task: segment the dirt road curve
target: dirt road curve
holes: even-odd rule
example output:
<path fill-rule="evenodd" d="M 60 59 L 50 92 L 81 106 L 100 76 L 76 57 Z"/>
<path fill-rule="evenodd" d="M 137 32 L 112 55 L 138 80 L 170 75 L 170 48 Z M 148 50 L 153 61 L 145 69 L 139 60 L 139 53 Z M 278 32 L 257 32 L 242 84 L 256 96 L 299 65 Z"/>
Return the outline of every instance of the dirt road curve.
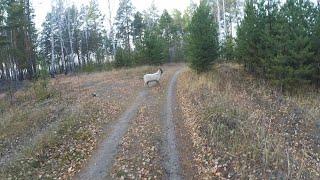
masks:
<path fill-rule="evenodd" d="M 155 93 L 155 89 L 145 87 L 139 94 L 132 105 L 128 108 L 113 126 L 109 136 L 101 142 L 96 151 L 83 169 L 75 177 L 75 179 L 111 179 L 111 171 L 119 172 L 115 170 L 116 157 L 119 159 L 117 155 L 123 147 L 119 147 L 126 141 L 125 134 L 129 133 L 128 129 L 135 128 L 133 121 L 136 120 L 142 106 L 151 106 L 146 109 L 152 109 L 153 115 L 145 118 L 147 122 L 151 123 L 153 118 L 162 125 L 162 133 L 160 143 L 161 154 L 157 155 L 159 159 L 163 159 L 162 163 L 158 161 L 150 163 L 156 163 L 164 169 L 164 174 L 161 176 L 166 179 L 181 179 L 181 175 L 179 155 L 176 145 L 175 126 L 173 120 L 175 105 L 176 82 L 179 74 L 182 70 L 180 66 L 170 73 L 166 74 L 164 85 L 168 88 L 158 87 L 159 98 Z M 123 178 L 123 175 L 119 176 L 120 173 L 116 173 L 115 177 Z M 139 151 L 144 152 L 144 149 L 134 149 L 134 151 Z M 128 164 L 130 160 L 123 162 Z M 144 131 L 153 131 L 151 130 L 145 129 Z M 153 103 L 149 103 L 152 98 Z M 139 166 L 139 162 L 134 165 Z M 134 141 L 138 142 L 139 138 Z M 137 169 L 141 169 L 141 167 L 137 167 Z M 155 110 L 153 110 L 158 107 L 161 107 Z M 161 115 L 158 118 L 157 114 Z M 161 178 L 159 176 L 155 179 Z M 171 77 L 174 71 L 173 77 Z"/>

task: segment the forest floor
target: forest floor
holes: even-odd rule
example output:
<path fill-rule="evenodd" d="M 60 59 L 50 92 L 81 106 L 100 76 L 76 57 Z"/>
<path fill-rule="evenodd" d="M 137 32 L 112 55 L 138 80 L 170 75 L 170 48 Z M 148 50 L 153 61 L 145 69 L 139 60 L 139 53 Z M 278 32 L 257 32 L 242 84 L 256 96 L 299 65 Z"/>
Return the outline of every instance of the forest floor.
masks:
<path fill-rule="evenodd" d="M 160 85 L 155 84 L 151 87 L 143 87 L 143 74 L 156 71 L 157 67 L 143 67 L 69 76 L 62 75 L 48 81 L 43 80 L 27 83 L 15 91 L 0 91 L 0 179 L 44 179 L 49 178 L 72 179 L 211 179 L 215 177 L 219 179 L 236 179 L 248 177 L 255 178 L 317 179 L 320 175 L 320 92 L 314 91 L 292 95 L 284 95 L 277 93 L 265 82 L 254 78 L 244 72 L 243 67 L 237 64 L 217 64 L 213 71 L 199 75 L 194 73 L 183 64 L 169 64 L 163 66 L 164 72 Z"/>

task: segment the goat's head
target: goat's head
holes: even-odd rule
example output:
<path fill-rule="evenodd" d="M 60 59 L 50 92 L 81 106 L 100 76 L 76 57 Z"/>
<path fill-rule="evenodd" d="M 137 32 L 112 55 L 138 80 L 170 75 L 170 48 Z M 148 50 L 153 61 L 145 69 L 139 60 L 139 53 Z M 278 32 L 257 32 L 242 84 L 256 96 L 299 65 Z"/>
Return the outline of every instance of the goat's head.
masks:
<path fill-rule="evenodd" d="M 159 70 L 162 75 L 163 73 L 163 71 L 160 67 Z"/>

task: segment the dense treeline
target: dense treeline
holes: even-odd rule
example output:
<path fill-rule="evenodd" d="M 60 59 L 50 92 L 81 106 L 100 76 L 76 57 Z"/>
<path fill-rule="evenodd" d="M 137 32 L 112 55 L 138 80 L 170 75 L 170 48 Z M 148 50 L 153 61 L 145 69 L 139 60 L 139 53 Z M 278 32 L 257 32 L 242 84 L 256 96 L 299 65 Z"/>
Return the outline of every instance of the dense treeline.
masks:
<path fill-rule="evenodd" d="M 115 63 L 116 66 L 125 66 L 147 64 L 154 64 L 158 65 L 167 62 L 180 61 L 185 59 L 183 49 L 184 40 L 187 24 L 190 20 L 190 18 L 187 14 L 189 13 L 188 10 L 184 16 L 179 10 L 174 10 L 171 16 L 165 9 L 160 16 L 154 4 L 148 9 L 142 13 L 138 11 L 134 13 L 132 4 L 130 0 L 120 0 L 120 6 L 117 12 L 116 21 L 117 33 L 116 37 L 119 42 L 117 45 Z"/>
<path fill-rule="evenodd" d="M 36 33 L 35 27 L 33 21 L 33 17 L 31 5 L 28 0 L 0 0 L 0 51 L 2 56 L 0 58 L 0 79 L 23 80 L 27 78 L 31 79 L 37 77 L 40 71 L 50 73 L 52 77 L 59 73 L 66 73 L 82 70 L 86 71 L 113 65 L 117 67 L 145 64 L 161 64 L 167 62 L 180 61 L 185 59 L 184 52 L 185 36 L 187 33 L 187 25 L 190 21 L 191 7 L 183 15 L 180 11 L 175 10 L 170 14 L 165 10 L 160 14 L 153 3 L 150 8 L 142 12 L 136 11 L 130 0 L 120 0 L 115 20 L 108 16 L 109 26 L 107 29 L 104 23 L 106 19 L 99 10 L 97 0 L 90 0 L 89 4 L 78 9 L 75 5 L 69 6 L 62 0 L 54 0 L 50 11 L 47 15 L 43 24 L 41 32 Z M 196 5 L 191 3 L 193 7 Z"/>
<path fill-rule="evenodd" d="M 57 73 L 64 73 L 66 74 L 71 71 L 81 68 L 85 68 L 93 66 L 97 67 L 109 61 L 110 61 L 113 49 L 111 41 L 107 34 L 107 33 L 103 26 L 104 17 L 102 15 L 95 0 L 91 0 L 88 6 L 82 6 L 79 11 L 74 5 L 70 7 L 66 7 L 62 0 L 58 0 L 55 6 L 53 6 L 51 11 L 47 14 L 39 40 L 39 54 L 40 62 L 42 62 L 42 66 L 48 70 L 52 76 Z"/>
<path fill-rule="evenodd" d="M 254 1 L 250 0 L 246 2 L 245 11 L 245 16 L 238 29 L 237 38 L 237 51 L 238 59 L 244 63 L 247 71 L 263 78 L 268 78 L 282 89 L 286 87 L 297 86 L 303 84 L 315 84 L 320 85 L 320 60 L 319 56 L 320 42 L 320 9 L 308 0 L 288 0 L 282 5 L 278 1 L 266 0 Z"/>
<path fill-rule="evenodd" d="M 17 79 L 22 80 L 27 78 L 30 79 L 34 77 L 37 71 L 35 45 L 36 39 L 34 23 L 32 21 L 33 14 L 30 5 L 29 0 L 0 0 L 0 79 Z"/>
<path fill-rule="evenodd" d="M 160 64 L 170 61 L 176 61 L 184 59 L 182 51 L 182 47 L 184 34 L 184 22 L 189 20 L 176 10 L 171 15 L 166 11 L 160 16 L 154 4 L 148 9 L 143 12 L 135 11 L 131 1 L 129 0 L 120 0 L 114 23 L 110 23 L 110 29 L 108 33 L 103 27 L 104 18 L 99 11 L 96 0 L 91 0 L 88 6 L 84 6 L 79 10 L 74 6 L 65 8 L 63 1 L 59 0 L 48 15 L 44 24 L 40 40 L 40 53 L 42 60 L 51 74 L 67 72 L 88 67 L 98 68 L 103 65 L 119 67 L 146 64 Z"/>
<path fill-rule="evenodd" d="M 274 0 L 245 1 L 245 8 L 242 1 L 231 0 L 227 1 L 223 0 L 216 1 L 210 0 L 202 0 L 199 6 L 191 2 L 188 9 L 183 13 L 177 10 L 170 12 L 164 10 L 161 14 L 153 4 L 142 12 L 136 11 L 130 0 L 120 0 L 115 19 L 110 16 L 108 29 L 104 28 L 105 17 L 101 14 L 96 0 L 91 0 L 89 4 L 79 9 L 75 6 L 67 6 L 63 0 L 55 0 L 51 10 L 47 15 L 41 32 L 37 37 L 34 25 L 32 21 L 33 14 L 29 0 L 0 0 L 0 79 L 16 79 L 21 80 L 36 77 L 40 69 L 49 72 L 53 76 L 58 73 L 68 73 L 78 70 L 90 68 L 94 69 L 112 65 L 118 67 L 146 64 L 153 64 L 158 65 L 167 62 L 173 62 L 188 60 L 192 68 L 199 72 L 208 70 L 211 64 L 217 59 L 236 60 L 244 64 L 247 71 L 260 77 L 272 80 L 275 84 L 282 88 L 300 84 L 313 84 L 320 85 L 320 7 L 313 4 L 308 0 L 288 0 L 284 3 Z M 240 9 L 244 9 L 244 15 L 242 14 Z"/>

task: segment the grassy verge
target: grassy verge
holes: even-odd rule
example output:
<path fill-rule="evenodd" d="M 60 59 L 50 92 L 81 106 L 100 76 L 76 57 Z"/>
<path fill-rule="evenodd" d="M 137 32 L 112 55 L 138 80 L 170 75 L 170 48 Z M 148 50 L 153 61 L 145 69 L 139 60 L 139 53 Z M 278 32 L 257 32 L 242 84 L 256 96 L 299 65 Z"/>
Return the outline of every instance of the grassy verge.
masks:
<path fill-rule="evenodd" d="M 94 137 L 97 131 L 97 127 L 91 124 L 97 123 L 97 117 L 96 113 L 89 104 L 85 104 L 82 110 L 90 108 L 91 112 L 77 112 L 80 114 L 72 114 L 61 123 L 59 124 L 57 128 L 44 134 L 35 145 L 24 150 L 22 158 L 15 161 L 7 168 L 3 174 L 7 178 L 46 178 L 63 177 L 65 178 L 73 173 L 75 168 L 80 166 L 94 146 L 97 140 Z"/>
<path fill-rule="evenodd" d="M 265 82 L 259 81 L 246 74 L 241 66 L 236 64 L 219 64 L 214 67 L 214 71 L 200 75 L 195 74 L 190 71 L 183 74 L 179 81 L 178 88 L 179 103 L 184 112 L 186 126 L 192 137 L 196 152 L 195 164 L 197 164 L 200 177 L 209 177 L 213 174 L 225 178 L 260 178 L 311 179 L 319 177 L 320 170 L 319 161 L 320 157 L 319 150 L 319 140 L 315 134 L 317 133 L 316 118 L 320 117 L 320 99 L 309 101 L 311 97 L 319 97 L 319 92 L 305 93 L 297 95 L 281 95 Z"/>

